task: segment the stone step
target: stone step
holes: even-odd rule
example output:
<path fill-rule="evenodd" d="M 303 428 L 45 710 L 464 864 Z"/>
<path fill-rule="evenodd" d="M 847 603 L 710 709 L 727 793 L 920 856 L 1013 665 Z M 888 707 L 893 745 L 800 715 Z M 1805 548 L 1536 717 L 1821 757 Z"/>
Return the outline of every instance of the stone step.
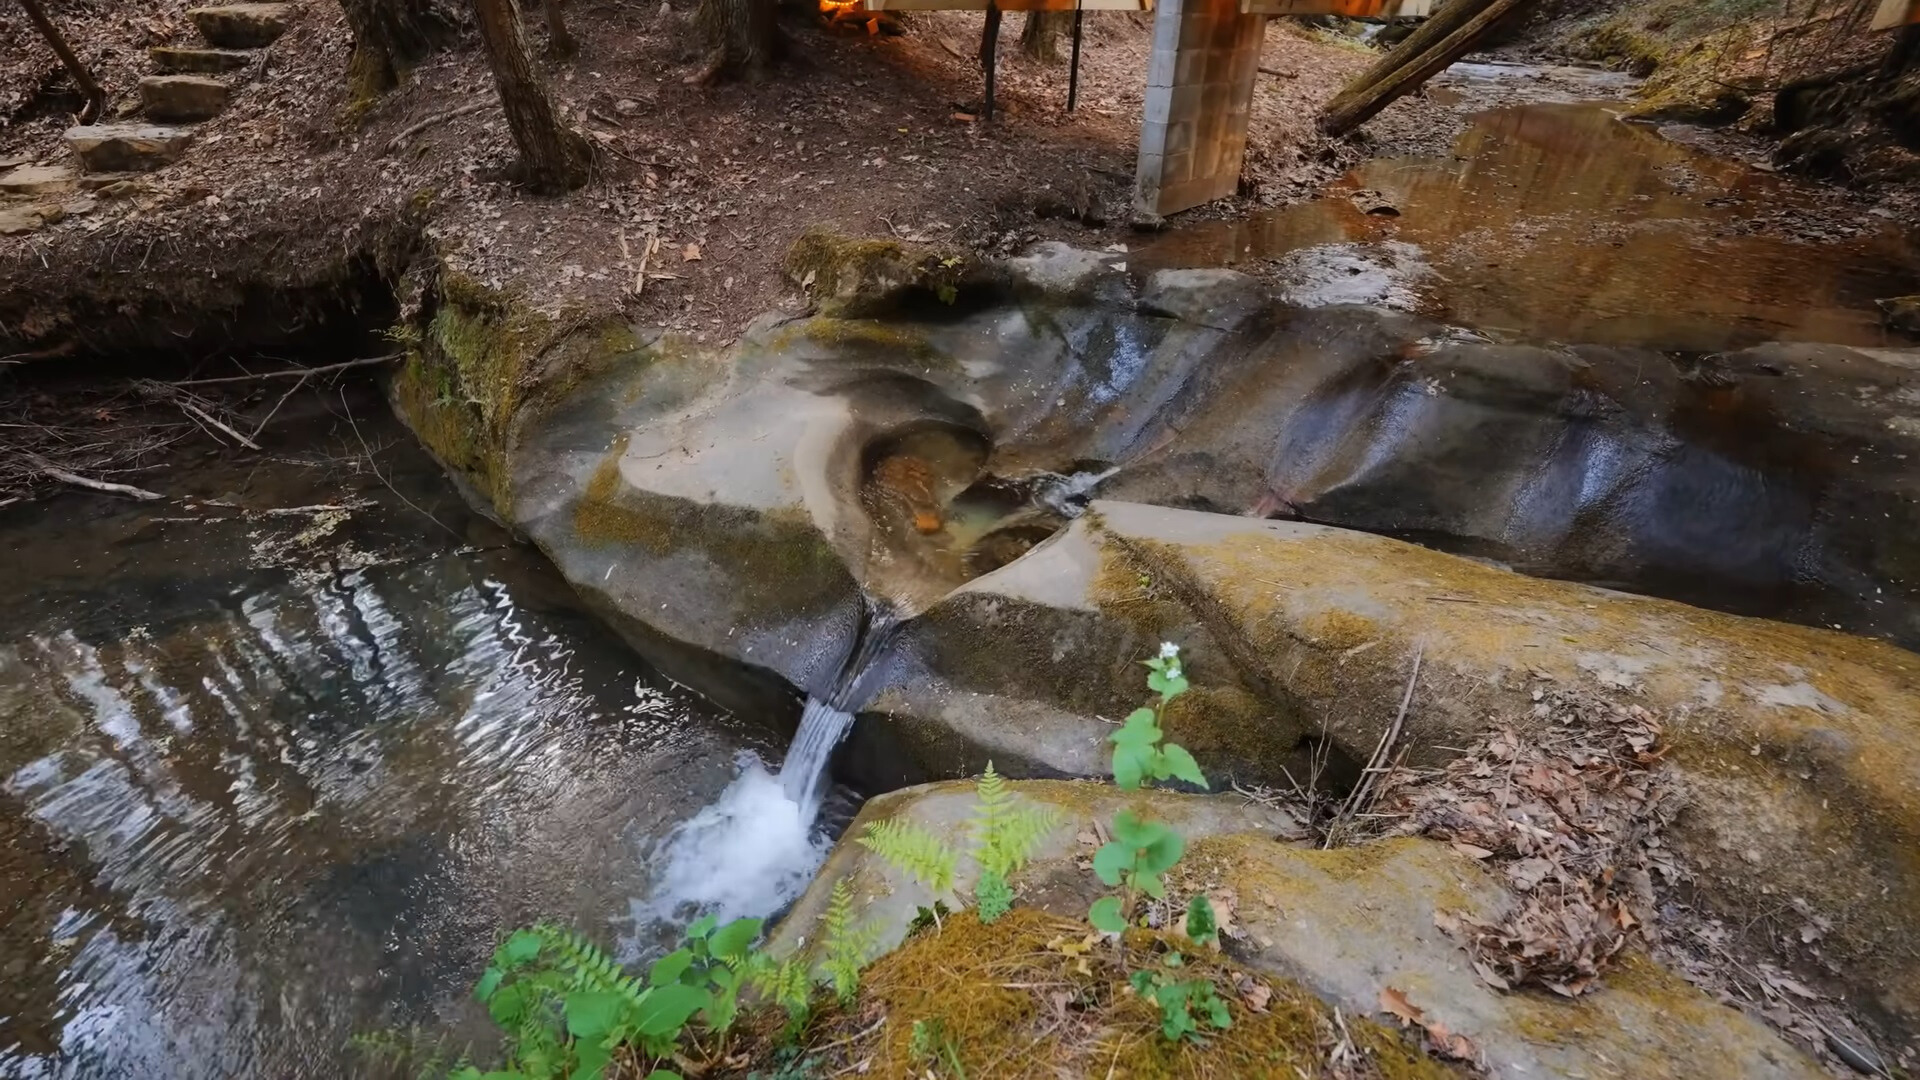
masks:
<path fill-rule="evenodd" d="M 286 30 L 292 11 L 291 4 L 273 3 L 241 3 L 190 9 L 188 13 L 203 37 L 216 48 L 243 49 L 265 46 L 279 37 Z"/>
<path fill-rule="evenodd" d="M 0 194 L 23 196 L 39 196 L 60 194 L 72 189 L 76 179 L 76 172 L 71 166 L 63 164 L 45 165 L 24 164 L 0 175 Z"/>
<path fill-rule="evenodd" d="M 253 53 L 241 50 L 162 46 L 149 49 L 152 62 L 165 73 L 215 73 L 243 69 L 252 61 Z"/>
<path fill-rule="evenodd" d="M 226 83 L 206 75 L 176 74 L 143 77 L 138 84 L 145 117 L 165 121 L 193 121 L 204 120 L 218 114 L 226 105 L 230 90 Z"/>
<path fill-rule="evenodd" d="M 189 129 L 135 122 L 78 126 L 70 129 L 62 137 L 80 160 L 83 168 L 90 172 L 137 172 L 150 171 L 178 159 L 192 142 L 193 134 Z"/>

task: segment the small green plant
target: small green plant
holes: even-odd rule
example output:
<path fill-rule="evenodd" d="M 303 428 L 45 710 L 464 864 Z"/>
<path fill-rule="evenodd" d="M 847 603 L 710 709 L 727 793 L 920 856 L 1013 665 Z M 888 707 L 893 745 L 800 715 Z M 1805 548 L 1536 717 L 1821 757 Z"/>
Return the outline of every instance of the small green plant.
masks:
<path fill-rule="evenodd" d="M 1219 997 L 1212 981 L 1206 978 L 1179 979 L 1173 972 L 1184 965 L 1181 953 L 1168 953 L 1162 969 L 1139 969 L 1130 974 L 1129 983 L 1135 993 L 1157 1005 L 1161 1012 L 1163 1036 L 1169 1041 L 1198 1040 L 1203 1026 L 1224 1031 L 1232 1025 L 1226 1003 Z"/>
<path fill-rule="evenodd" d="M 825 955 L 822 964 L 829 985 L 842 1004 L 850 1003 L 858 989 L 860 969 L 864 966 L 873 945 L 874 933 L 872 928 L 860 926 L 852 910 L 852 892 L 847 878 L 841 878 L 834 884 L 823 920 L 823 946 Z"/>
<path fill-rule="evenodd" d="M 910 1034 L 909 1055 L 915 1064 L 931 1068 L 944 1067 L 955 1080 L 966 1080 L 967 1075 L 959 1056 L 957 1043 L 945 1029 L 941 1019 L 914 1020 Z"/>
<path fill-rule="evenodd" d="M 474 991 L 505 1035 L 506 1068 L 484 1073 L 469 1064 L 453 1072 L 454 1080 L 591 1080 L 602 1076 L 619 1046 L 634 1045 L 653 1060 L 669 1057 L 697 1015 L 710 1031 L 725 1032 L 737 1015 L 739 989 L 756 963 L 752 945 L 763 927 L 759 919 L 740 919 L 721 926 L 709 915 L 688 928 L 685 946 L 654 961 L 644 982 L 630 974 L 596 945 L 575 933 L 544 924 L 513 932 L 498 948 Z M 673 1080 L 678 1074 L 657 1068 L 647 1080 Z"/>
<path fill-rule="evenodd" d="M 381 1075 L 403 1075 L 417 1080 L 444 1077 L 449 1070 L 444 1048 L 417 1027 L 387 1028 L 353 1035 L 349 1040 L 349 1049 L 379 1070 Z"/>
<path fill-rule="evenodd" d="M 981 921 L 991 923 L 1010 910 L 1014 895 L 1009 878 L 1029 861 L 1035 849 L 1060 822 L 1060 814 L 1050 807 L 1024 805 L 989 763 L 976 784 L 977 802 L 967 828 L 971 842 L 968 853 L 979 868 L 973 898 Z M 922 883 L 936 894 L 950 892 L 962 853 L 926 828 L 891 820 L 871 823 L 857 840 L 891 865 Z M 945 908 L 937 899 L 935 908 L 927 914 L 936 925 Z"/>
<path fill-rule="evenodd" d="M 1131 925 L 1137 900 L 1142 895 L 1158 899 L 1165 896 L 1165 875 L 1184 854 L 1184 838 L 1169 826 L 1124 809 L 1116 814 L 1111 827 L 1112 840 L 1096 851 L 1092 866 L 1105 885 L 1122 887 L 1122 895 L 1101 898 L 1089 909 L 1089 921 L 1099 930 L 1117 935 Z M 1167 707 L 1189 689 L 1177 646 L 1166 642 L 1156 657 L 1146 662 L 1149 688 L 1159 699 L 1131 713 L 1109 740 L 1113 743 L 1112 764 L 1116 785 L 1127 790 L 1138 790 L 1151 783 L 1175 778 L 1206 789 L 1207 783 L 1192 755 L 1179 745 L 1165 742 L 1160 722 Z"/>

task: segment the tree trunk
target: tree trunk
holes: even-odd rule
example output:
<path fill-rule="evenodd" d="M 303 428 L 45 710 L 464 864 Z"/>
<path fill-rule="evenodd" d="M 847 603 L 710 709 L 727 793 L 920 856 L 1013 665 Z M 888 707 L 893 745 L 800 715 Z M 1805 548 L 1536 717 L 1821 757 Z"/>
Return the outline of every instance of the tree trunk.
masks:
<path fill-rule="evenodd" d="M 1027 13 L 1023 26 L 1020 42 L 1023 54 L 1033 59 L 1048 62 L 1059 61 L 1059 41 L 1063 33 L 1071 26 L 1074 13 L 1069 10 L 1050 11 L 1032 10 Z"/>
<path fill-rule="evenodd" d="M 779 38 L 775 15 L 775 0 L 700 0 L 695 17 L 695 27 L 708 51 L 707 64 L 687 82 L 708 82 L 728 74 L 757 78 L 764 73 L 779 52 Z"/>
<path fill-rule="evenodd" d="M 1396 72 L 1406 64 L 1456 32 L 1487 7 L 1491 0 L 1450 0 L 1366 71 L 1347 85 L 1328 107 L 1332 108 L 1345 98 L 1358 95 Z"/>
<path fill-rule="evenodd" d="M 554 192 L 574 189 L 587 181 L 592 153 L 583 136 L 563 125 L 544 84 L 534 71 L 516 0 L 472 0 L 507 122 L 521 156 L 522 179 L 531 189 Z"/>
<path fill-rule="evenodd" d="M 29 19 L 54 51 L 87 101 L 78 118 L 83 125 L 99 118 L 105 109 L 106 95 L 102 89 L 36 0 L 21 0 Z"/>
<path fill-rule="evenodd" d="M 548 50 L 554 57 L 564 59 L 576 56 L 579 46 L 566 27 L 564 19 L 563 0 L 544 0 L 544 12 L 548 35 Z"/>
<path fill-rule="evenodd" d="M 353 99 L 365 103 L 399 84 L 412 66 L 457 36 L 464 20 L 458 11 L 444 6 L 438 0 L 340 0 L 355 41 L 347 75 Z"/>
<path fill-rule="evenodd" d="M 1502 19 L 1523 5 L 1524 0 L 1456 0 L 1443 11 L 1457 7 L 1473 9 L 1474 15 L 1462 25 L 1426 50 L 1400 58 L 1396 69 L 1370 81 L 1373 71 L 1362 77 L 1355 88 L 1346 89 L 1322 110 L 1317 124 L 1322 132 L 1335 137 L 1349 132 L 1465 55 Z M 1384 68 L 1399 52 L 1414 44 L 1412 37 L 1375 69 Z"/>

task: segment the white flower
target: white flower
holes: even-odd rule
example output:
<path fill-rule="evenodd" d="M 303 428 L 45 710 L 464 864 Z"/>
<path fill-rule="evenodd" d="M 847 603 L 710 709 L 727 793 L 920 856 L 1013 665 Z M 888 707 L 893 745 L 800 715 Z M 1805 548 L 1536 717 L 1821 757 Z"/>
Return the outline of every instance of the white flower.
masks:
<path fill-rule="evenodd" d="M 1177 658 L 1179 653 L 1179 646 L 1170 642 L 1163 642 L 1160 648 L 1159 658 L 1169 660 Z"/>
<path fill-rule="evenodd" d="M 1168 680 L 1174 680 L 1182 678 L 1182 670 L 1178 663 L 1171 663 L 1164 669 L 1163 674 Z"/>

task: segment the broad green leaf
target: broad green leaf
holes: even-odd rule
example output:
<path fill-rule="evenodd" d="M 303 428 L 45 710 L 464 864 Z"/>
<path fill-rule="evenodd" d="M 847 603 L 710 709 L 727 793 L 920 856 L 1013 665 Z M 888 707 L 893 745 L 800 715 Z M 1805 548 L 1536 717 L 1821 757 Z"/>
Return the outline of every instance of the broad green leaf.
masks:
<path fill-rule="evenodd" d="M 1157 874 L 1146 873 L 1136 870 L 1130 880 L 1131 885 L 1155 899 L 1164 898 L 1166 890 L 1164 880 Z"/>
<path fill-rule="evenodd" d="M 1164 670 L 1157 670 L 1150 673 L 1147 682 L 1150 690 L 1161 695 L 1163 699 L 1169 701 L 1186 692 L 1190 686 L 1183 672 L 1176 677 L 1169 677 Z"/>
<path fill-rule="evenodd" d="M 513 933 L 501 947 L 500 957 L 508 967 L 521 965 L 532 961 L 539 954 L 541 939 L 533 930 L 522 929 Z"/>
<path fill-rule="evenodd" d="M 1124 747 L 1132 746 L 1148 747 L 1160 740 L 1163 734 L 1157 723 L 1156 715 L 1151 708 L 1143 707 L 1129 713 L 1121 727 L 1107 737 L 1117 746 Z"/>
<path fill-rule="evenodd" d="M 576 1060 L 576 1067 L 569 1080 L 602 1080 L 605 1074 L 606 1066 L 611 1063 L 612 1052 L 603 1039 L 590 1041 L 584 1040 L 575 1044 Z"/>
<path fill-rule="evenodd" d="M 1119 746 L 1113 751 L 1112 762 L 1116 786 L 1124 790 L 1136 790 L 1142 787 L 1153 762 L 1155 752 L 1149 747 Z"/>
<path fill-rule="evenodd" d="M 1129 977 L 1129 983 L 1135 992 L 1143 996 L 1151 995 L 1154 985 L 1154 975 L 1150 970 L 1142 969 L 1133 972 Z"/>
<path fill-rule="evenodd" d="M 625 999 L 620 994 L 609 992 L 577 991 L 566 995 L 563 1006 L 568 1034 L 579 1040 L 603 1040 L 619 1023 Z"/>
<path fill-rule="evenodd" d="M 643 1036 L 662 1037 L 677 1034 L 691 1017 L 710 1003 L 711 997 L 706 990 L 681 984 L 656 988 L 649 993 L 632 1014 L 634 1029 Z"/>
<path fill-rule="evenodd" d="M 713 932 L 717 924 L 717 917 L 711 913 L 704 916 L 689 926 L 686 931 L 686 936 L 689 940 L 706 938 Z"/>
<path fill-rule="evenodd" d="M 1132 869 L 1135 859 L 1135 849 L 1118 841 L 1113 841 L 1099 848 L 1093 859 L 1093 867 L 1100 880 L 1110 886 L 1120 885 L 1127 871 Z"/>
<path fill-rule="evenodd" d="M 498 1026 L 509 1030 L 517 1028 L 525 1015 L 528 1003 L 529 987 L 523 983 L 515 983 L 500 988 L 490 998 L 486 1004 L 490 1016 Z"/>
<path fill-rule="evenodd" d="M 1129 810 L 1120 810 L 1114 817 L 1112 823 L 1112 835 L 1116 841 L 1135 848 L 1146 847 L 1162 839 L 1163 835 L 1171 831 L 1168 827 L 1149 818 L 1142 817 Z"/>
<path fill-rule="evenodd" d="M 759 936 L 764 922 L 756 918 L 740 918 L 729 923 L 712 934 L 708 947 L 714 956 L 730 959 L 737 959 L 745 955 L 755 939 Z"/>
<path fill-rule="evenodd" d="M 650 985 L 658 987 L 679 981 L 683 973 L 692 965 L 694 957 L 689 949 L 681 948 L 658 959 L 650 966 L 648 980 Z"/>
<path fill-rule="evenodd" d="M 1183 747 L 1176 744 L 1165 744 L 1160 751 L 1160 760 L 1155 771 L 1157 775 L 1164 777 L 1168 776 L 1188 782 L 1204 789 L 1208 787 L 1207 781 L 1192 755 Z"/>
<path fill-rule="evenodd" d="M 1178 862 L 1184 851 L 1184 839 L 1178 831 L 1153 821 L 1154 834 L 1139 847 L 1139 856 L 1136 862 L 1137 868 L 1143 872 L 1155 875 L 1163 874 Z"/>
<path fill-rule="evenodd" d="M 1218 928 L 1215 913 L 1208 896 L 1203 893 L 1196 893 L 1189 902 L 1185 920 L 1185 932 L 1187 937 L 1199 944 L 1213 944 L 1218 942 Z"/>
<path fill-rule="evenodd" d="M 504 976 L 504 972 L 496 967 L 488 967 L 474 989 L 474 997 L 479 1001 L 484 1003 L 490 999 L 499 986 Z"/>
<path fill-rule="evenodd" d="M 1120 898 L 1108 896 L 1095 901 L 1089 911 L 1089 921 L 1094 928 L 1105 933 L 1123 933 L 1128 926 L 1122 911 Z"/>

